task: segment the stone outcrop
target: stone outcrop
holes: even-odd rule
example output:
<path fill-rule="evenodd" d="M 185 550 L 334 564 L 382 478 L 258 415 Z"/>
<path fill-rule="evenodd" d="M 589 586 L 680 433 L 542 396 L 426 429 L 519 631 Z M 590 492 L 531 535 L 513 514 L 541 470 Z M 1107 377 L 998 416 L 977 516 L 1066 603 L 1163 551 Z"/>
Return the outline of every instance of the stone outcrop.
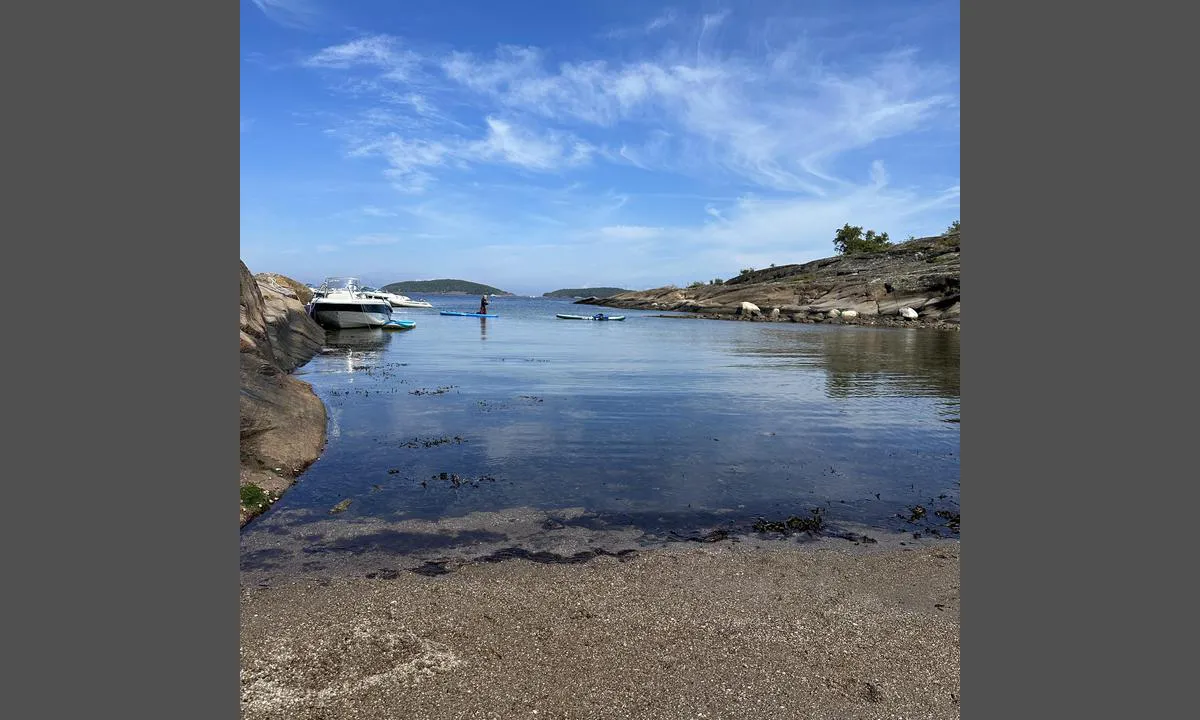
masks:
<path fill-rule="evenodd" d="M 754 303 L 742 301 L 739 305 L 736 314 L 742 317 L 750 318 L 760 316 L 762 315 L 761 309 Z"/>
<path fill-rule="evenodd" d="M 306 285 L 286 276 L 273 273 L 258 273 L 254 277 L 261 287 L 265 287 L 278 294 L 296 299 L 303 305 L 308 303 L 313 298 L 313 292 Z"/>
<path fill-rule="evenodd" d="M 309 385 L 288 374 L 309 361 L 324 343 L 324 330 L 308 316 L 298 298 L 279 291 L 274 284 L 257 280 L 241 262 L 240 303 L 240 363 L 241 367 L 240 424 L 241 485 L 243 489 L 240 518 L 242 524 L 263 510 L 295 481 L 296 476 L 319 457 L 326 440 L 326 410 Z"/>
<path fill-rule="evenodd" d="M 786 265 L 748 272 L 718 285 L 699 285 L 683 289 L 671 287 L 623 293 L 604 299 L 588 298 L 577 303 L 620 308 L 694 313 L 701 317 L 769 321 L 820 322 L 867 324 L 920 325 L 958 328 L 960 319 L 960 236 L 958 232 L 899 243 L 882 251 L 826 258 L 803 264 Z M 780 313 L 747 313 L 745 305 L 780 309 Z M 906 308 L 918 313 L 916 319 L 902 311 Z"/>

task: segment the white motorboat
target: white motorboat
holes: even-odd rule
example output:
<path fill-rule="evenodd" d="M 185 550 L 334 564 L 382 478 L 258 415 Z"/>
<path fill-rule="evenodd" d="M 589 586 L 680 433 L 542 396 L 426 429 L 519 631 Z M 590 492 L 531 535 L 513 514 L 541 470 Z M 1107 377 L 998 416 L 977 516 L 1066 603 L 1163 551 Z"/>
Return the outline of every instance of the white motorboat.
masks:
<path fill-rule="evenodd" d="M 388 300 L 394 307 L 425 308 L 433 308 L 432 304 L 426 301 L 412 299 L 407 296 L 390 294 Z"/>
<path fill-rule="evenodd" d="M 364 292 L 357 278 L 349 277 L 330 277 L 325 280 L 308 306 L 308 312 L 316 322 L 324 327 L 337 329 L 348 328 L 381 327 L 392 318 L 392 307 L 387 301 L 373 297 Z"/>
<path fill-rule="evenodd" d="M 433 308 L 432 304 L 423 300 L 414 300 L 405 295 L 386 292 L 379 290 L 372 290 L 365 292 L 368 296 L 386 301 L 393 307 L 424 308 Z"/>

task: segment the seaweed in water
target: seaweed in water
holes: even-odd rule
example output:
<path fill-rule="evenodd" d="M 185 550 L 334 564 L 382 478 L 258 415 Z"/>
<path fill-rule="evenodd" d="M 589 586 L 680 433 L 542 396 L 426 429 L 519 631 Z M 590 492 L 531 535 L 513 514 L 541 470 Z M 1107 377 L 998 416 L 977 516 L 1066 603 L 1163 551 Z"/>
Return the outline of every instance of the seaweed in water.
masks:
<path fill-rule="evenodd" d="M 764 533 L 774 532 L 784 534 L 788 534 L 804 532 L 815 535 L 820 533 L 825 526 L 821 508 L 816 508 L 811 511 L 810 517 L 790 516 L 784 521 L 769 521 L 764 518 L 758 518 L 753 525 L 753 529 L 757 532 Z"/>
<path fill-rule="evenodd" d="M 960 515 L 958 512 L 954 512 L 947 510 L 940 510 L 935 512 L 935 515 L 942 518 L 947 521 L 946 525 L 951 530 L 956 532 L 959 531 L 960 525 Z"/>

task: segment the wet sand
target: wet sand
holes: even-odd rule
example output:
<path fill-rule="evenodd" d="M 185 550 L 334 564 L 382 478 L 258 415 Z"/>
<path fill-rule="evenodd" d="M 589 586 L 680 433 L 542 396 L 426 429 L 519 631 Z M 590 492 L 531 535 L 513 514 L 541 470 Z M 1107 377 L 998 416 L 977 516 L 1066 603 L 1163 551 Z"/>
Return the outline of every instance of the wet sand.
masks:
<path fill-rule="evenodd" d="M 244 584 L 241 603 L 242 718 L 310 719 L 589 718 L 959 718 L 959 541 L 876 535 L 880 542 L 860 545 L 836 539 L 807 542 L 745 538 L 714 543 L 678 543 L 617 557 L 601 555 L 579 564 L 538 563 L 525 559 L 463 564 L 448 574 L 429 576 L 407 571 L 378 575 L 290 576 L 266 585 Z"/>

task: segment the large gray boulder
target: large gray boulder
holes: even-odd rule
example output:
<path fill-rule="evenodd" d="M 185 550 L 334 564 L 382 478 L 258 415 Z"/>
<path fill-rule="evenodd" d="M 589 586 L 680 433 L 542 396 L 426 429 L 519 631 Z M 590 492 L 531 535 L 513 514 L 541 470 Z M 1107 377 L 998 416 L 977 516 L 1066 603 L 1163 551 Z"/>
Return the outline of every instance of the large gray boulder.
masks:
<path fill-rule="evenodd" d="M 252 484 L 276 497 L 294 482 L 296 476 L 321 455 L 326 439 L 326 409 L 309 384 L 287 374 L 307 362 L 324 343 L 324 332 L 304 311 L 298 300 L 260 287 L 244 263 L 240 263 L 241 280 L 240 303 L 240 428 L 241 486 Z M 241 508 L 240 519 L 243 524 L 264 508 Z"/>

